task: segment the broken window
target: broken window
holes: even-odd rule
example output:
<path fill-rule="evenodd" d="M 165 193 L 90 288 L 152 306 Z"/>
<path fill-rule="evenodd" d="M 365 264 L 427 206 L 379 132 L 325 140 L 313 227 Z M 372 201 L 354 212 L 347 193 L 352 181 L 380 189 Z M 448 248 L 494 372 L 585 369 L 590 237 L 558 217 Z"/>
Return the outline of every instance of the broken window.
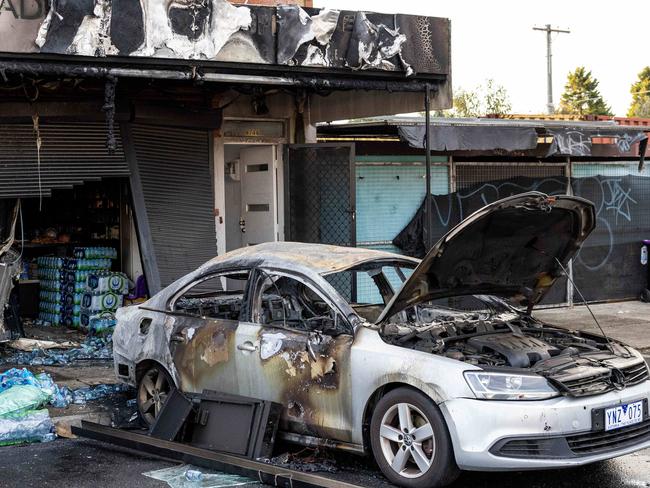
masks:
<path fill-rule="evenodd" d="M 259 270 L 260 278 L 253 316 L 262 325 L 287 328 L 302 331 L 317 331 L 330 335 L 337 335 L 343 332 L 347 331 L 339 314 L 322 293 L 315 288 L 290 276 Z"/>
<path fill-rule="evenodd" d="M 246 315 L 241 312 L 245 309 L 245 298 L 249 274 L 247 270 L 214 274 L 201 278 L 190 285 L 175 299 L 171 308 L 173 311 L 182 312 L 199 317 L 233 320 L 241 320 Z"/>
<path fill-rule="evenodd" d="M 388 264 L 384 261 L 368 263 L 349 270 L 328 275 L 325 278 L 350 304 L 359 315 L 369 321 L 374 322 L 395 293 L 400 289 L 402 285 L 413 272 L 415 265 L 410 263 L 408 265 L 392 262 Z M 352 281 L 356 284 L 354 291 L 340 284 Z"/>

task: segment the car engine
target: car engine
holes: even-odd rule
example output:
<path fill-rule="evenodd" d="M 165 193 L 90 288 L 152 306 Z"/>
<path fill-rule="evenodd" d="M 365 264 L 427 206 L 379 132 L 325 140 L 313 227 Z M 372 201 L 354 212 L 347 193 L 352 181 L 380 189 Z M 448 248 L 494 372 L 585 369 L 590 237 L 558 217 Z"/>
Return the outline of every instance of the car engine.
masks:
<path fill-rule="evenodd" d="M 402 322 L 398 320 L 384 324 L 380 332 L 384 340 L 391 344 L 416 350 L 433 353 L 479 366 L 496 366 L 543 369 L 544 364 L 553 358 L 561 357 L 572 358 L 585 353 L 600 353 L 613 354 L 604 338 L 576 331 L 571 331 L 544 325 L 530 316 L 514 312 L 506 312 L 495 314 L 476 312 L 460 312 L 426 308 L 418 311 L 419 321 Z M 627 354 L 627 347 L 614 343 L 621 354 Z"/>

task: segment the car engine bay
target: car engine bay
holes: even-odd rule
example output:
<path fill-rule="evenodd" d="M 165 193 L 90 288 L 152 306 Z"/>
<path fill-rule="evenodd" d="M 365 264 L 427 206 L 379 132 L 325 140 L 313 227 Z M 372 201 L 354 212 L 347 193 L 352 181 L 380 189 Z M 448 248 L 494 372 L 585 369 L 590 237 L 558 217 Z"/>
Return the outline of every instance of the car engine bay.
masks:
<path fill-rule="evenodd" d="M 512 310 L 499 313 L 481 312 L 466 312 L 419 305 L 404 313 L 399 314 L 379 328 L 381 337 L 387 343 L 406 348 L 435 354 L 489 369 L 522 369 L 542 375 L 552 380 L 563 393 L 578 396 L 601 393 L 617 387 L 611 382 L 613 370 L 620 370 L 626 378 L 624 384 L 628 386 L 648 379 L 648 370 L 643 360 L 630 348 L 618 342 L 585 332 L 568 330 L 544 324 L 531 316 Z"/>

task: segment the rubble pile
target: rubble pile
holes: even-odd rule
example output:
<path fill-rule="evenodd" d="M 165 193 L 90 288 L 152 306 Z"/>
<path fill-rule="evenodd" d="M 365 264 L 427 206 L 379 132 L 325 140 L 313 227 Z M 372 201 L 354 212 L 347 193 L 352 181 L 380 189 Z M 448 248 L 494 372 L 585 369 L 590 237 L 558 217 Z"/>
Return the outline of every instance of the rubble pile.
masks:
<path fill-rule="evenodd" d="M 128 385 L 120 384 L 102 384 L 71 390 L 66 387 L 59 387 L 47 373 L 40 373 L 35 375 L 25 368 L 20 369 L 12 368 L 0 374 L 0 445 L 7 445 L 28 442 L 47 442 L 56 439 L 55 429 L 46 406 L 50 406 L 58 408 L 66 408 L 71 404 L 83 405 L 90 401 L 101 399 L 117 393 L 125 392 L 129 389 Z"/>
<path fill-rule="evenodd" d="M 65 350 L 55 349 L 36 348 L 30 352 L 23 351 L 5 354 L 0 357 L 0 364 L 12 364 L 38 366 L 63 365 L 67 365 L 75 361 L 84 360 L 112 360 L 112 335 L 102 336 L 87 336 L 82 344 L 78 347 Z"/>

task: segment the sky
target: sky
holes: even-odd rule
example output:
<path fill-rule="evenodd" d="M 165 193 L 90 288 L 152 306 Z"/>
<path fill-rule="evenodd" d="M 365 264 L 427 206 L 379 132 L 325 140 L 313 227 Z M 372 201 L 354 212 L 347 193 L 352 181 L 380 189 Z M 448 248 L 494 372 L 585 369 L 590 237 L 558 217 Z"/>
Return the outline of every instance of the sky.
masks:
<path fill-rule="evenodd" d="M 553 28 L 569 29 L 571 34 L 553 34 L 553 97 L 556 108 L 569 72 L 582 64 L 600 81 L 599 90 L 616 115 L 625 116 L 631 100 L 630 87 L 644 66 L 650 65 L 648 45 L 650 41 L 647 0 L 619 0 L 615 2 L 599 0 L 547 0 L 541 3 L 523 0 L 448 0 L 444 2 L 435 0 L 314 0 L 314 6 L 340 9 L 412 14 L 451 18 L 452 44 L 452 83 L 454 88 L 472 89 L 490 78 L 506 88 L 512 104 L 512 113 L 546 113 L 546 33 L 532 30 L 533 26 L 551 24 Z"/>

